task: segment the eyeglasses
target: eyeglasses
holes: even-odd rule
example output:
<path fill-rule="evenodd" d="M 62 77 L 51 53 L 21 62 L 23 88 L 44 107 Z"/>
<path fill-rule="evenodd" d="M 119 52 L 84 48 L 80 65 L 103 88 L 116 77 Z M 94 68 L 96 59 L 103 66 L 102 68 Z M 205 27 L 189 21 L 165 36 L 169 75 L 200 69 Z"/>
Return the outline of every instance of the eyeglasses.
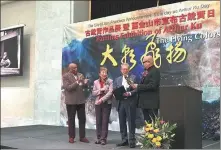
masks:
<path fill-rule="evenodd" d="M 75 69 L 79 67 L 77 67 L 72 67 L 72 69 Z"/>
<path fill-rule="evenodd" d="M 145 64 L 146 62 L 150 62 L 148 61 L 144 61 L 143 64 Z"/>
<path fill-rule="evenodd" d="M 108 73 L 103 71 L 101 72 L 100 73 L 100 74 L 107 75 Z"/>

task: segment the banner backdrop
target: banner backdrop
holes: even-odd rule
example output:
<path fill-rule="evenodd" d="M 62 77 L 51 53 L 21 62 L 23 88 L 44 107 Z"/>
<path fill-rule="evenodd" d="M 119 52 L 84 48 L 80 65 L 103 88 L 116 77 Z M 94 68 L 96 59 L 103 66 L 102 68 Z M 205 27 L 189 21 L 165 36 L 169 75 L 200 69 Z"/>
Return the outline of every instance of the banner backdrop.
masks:
<path fill-rule="evenodd" d="M 123 61 L 129 63 L 131 72 L 140 78 L 143 71 L 142 62 L 142 57 L 152 53 L 154 60 L 154 65 L 161 70 L 161 85 L 188 85 L 197 89 L 203 90 L 203 138 L 211 138 L 219 129 L 220 99 L 220 7 L 220 1 L 188 1 L 186 2 L 178 3 L 152 8 L 139 10 L 89 21 L 67 25 L 64 29 L 64 34 L 62 54 L 62 73 L 67 72 L 67 66 L 72 62 L 78 63 L 80 72 L 90 79 L 90 88 L 84 91 L 88 98 L 86 107 L 87 115 L 87 128 L 95 128 L 94 100 L 91 94 L 93 83 L 98 77 L 99 67 L 105 65 L 108 69 L 110 78 L 114 79 L 120 75 L 120 65 Z M 110 119 L 110 130 L 119 130 L 117 110 L 113 107 Z M 67 117 L 64 101 L 65 98 L 62 92 L 61 101 L 61 121 L 62 125 L 66 125 Z M 138 115 L 137 124 L 143 118 L 138 108 Z"/>

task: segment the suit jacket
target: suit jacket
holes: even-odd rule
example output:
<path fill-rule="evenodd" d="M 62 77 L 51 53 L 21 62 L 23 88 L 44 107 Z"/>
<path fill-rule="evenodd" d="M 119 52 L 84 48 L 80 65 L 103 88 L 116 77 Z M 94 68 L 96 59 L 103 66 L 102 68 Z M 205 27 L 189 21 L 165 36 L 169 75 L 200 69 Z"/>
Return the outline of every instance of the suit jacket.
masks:
<path fill-rule="evenodd" d="M 138 105 L 140 108 L 149 109 L 158 109 L 159 107 L 159 95 L 160 77 L 160 73 L 159 69 L 158 69 L 153 66 L 148 69 L 148 74 L 144 77 L 143 78 L 140 84 L 139 83 L 137 88 L 138 96 Z"/>
<path fill-rule="evenodd" d="M 110 104 L 112 103 L 112 99 L 113 93 L 112 95 L 113 89 L 113 80 L 112 80 L 108 78 L 106 82 L 105 83 L 105 87 L 106 85 L 108 90 L 104 92 L 106 93 L 105 94 L 101 99 L 103 102 L 108 102 L 106 103 Z M 99 80 L 95 80 L 94 82 L 92 94 L 92 95 L 97 97 L 96 98 L 95 100 L 99 100 L 100 95 L 101 93 L 100 88 L 101 90 L 100 84 L 100 80 L 98 79 Z"/>
<path fill-rule="evenodd" d="M 126 91 L 131 93 L 131 96 L 127 97 L 128 100 L 131 99 L 134 101 L 138 100 L 137 99 L 137 95 L 136 90 L 135 90 L 131 87 L 129 87 Z M 119 77 L 115 79 L 114 84 L 114 88 L 113 86 L 114 89 L 118 88 L 122 86 L 123 76 L 119 76 Z M 131 74 L 130 76 L 129 74 L 129 77 L 135 84 L 137 80 L 136 77 L 136 76 Z M 117 100 L 117 111 L 119 107 L 119 105 L 121 100 Z M 136 105 L 136 102 L 135 103 Z"/>
<path fill-rule="evenodd" d="M 64 90 L 65 98 L 65 103 L 68 104 L 84 104 L 86 101 L 86 97 L 85 97 L 83 89 L 88 86 L 84 84 L 83 85 L 79 85 L 77 82 L 77 81 L 72 73 L 69 72 L 63 75 L 63 88 L 65 91 Z M 82 77 L 84 80 L 84 76 L 80 73 L 77 73 L 77 77 L 83 76 Z"/>

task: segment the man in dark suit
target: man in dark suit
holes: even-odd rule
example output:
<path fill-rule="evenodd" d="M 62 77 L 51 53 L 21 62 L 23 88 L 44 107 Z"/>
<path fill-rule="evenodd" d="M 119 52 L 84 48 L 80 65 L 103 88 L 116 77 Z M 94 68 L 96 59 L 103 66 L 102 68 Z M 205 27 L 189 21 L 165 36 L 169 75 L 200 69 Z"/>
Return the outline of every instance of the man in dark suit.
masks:
<path fill-rule="evenodd" d="M 85 136 L 85 128 L 86 118 L 85 107 L 86 99 L 83 90 L 86 86 L 87 88 L 88 79 L 85 79 L 83 75 L 84 74 L 79 73 L 77 69 L 77 65 L 75 63 L 71 63 L 70 65 L 69 63 L 69 72 L 63 75 L 63 87 L 62 87 L 65 91 L 64 90 L 65 98 L 65 102 L 67 110 L 68 120 L 68 125 L 69 141 L 70 143 L 74 143 L 75 135 L 75 121 L 76 111 L 77 113 L 77 114 L 79 122 L 79 131 L 80 141 L 82 142 L 89 143 L 88 139 Z"/>
<path fill-rule="evenodd" d="M 145 56 L 143 59 L 143 65 L 145 69 L 143 73 L 142 79 L 140 84 L 136 84 L 130 85 L 135 89 L 137 89 L 138 95 L 138 107 L 142 108 L 145 120 L 151 122 L 151 118 L 155 119 L 155 114 L 156 116 L 158 115 L 159 103 L 159 95 L 160 77 L 160 71 L 154 66 L 153 57 L 151 56 Z"/>
<path fill-rule="evenodd" d="M 137 101 L 136 91 L 132 89 L 128 82 L 136 82 L 136 77 L 133 75 L 128 75 L 129 71 L 129 65 L 126 63 L 125 63 L 121 65 L 121 70 L 122 76 L 121 76 L 117 78 L 116 79 L 114 83 L 114 89 L 118 88 L 122 86 L 124 87 L 126 92 L 121 94 L 123 94 L 123 96 L 121 99 L 117 99 L 117 108 L 119 116 L 120 131 L 122 140 L 121 143 L 117 144 L 117 146 L 124 146 L 129 145 L 131 149 L 135 147 L 135 130 L 136 126 L 135 122 L 136 116 L 136 99 Z M 127 129 L 127 121 L 128 119 L 129 133 L 129 140 L 128 142 Z"/>

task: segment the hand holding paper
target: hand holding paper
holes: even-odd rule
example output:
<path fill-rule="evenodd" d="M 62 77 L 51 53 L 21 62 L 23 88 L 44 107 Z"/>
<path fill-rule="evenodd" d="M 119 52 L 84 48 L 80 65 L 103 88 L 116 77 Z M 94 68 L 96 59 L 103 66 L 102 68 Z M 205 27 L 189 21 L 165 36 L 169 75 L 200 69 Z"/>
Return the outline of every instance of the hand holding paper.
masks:
<path fill-rule="evenodd" d="M 130 92 L 126 92 L 122 95 L 127 97 L 131 95 Z"/>
<path fill-rule="evenodd" d="M 131 84 L 131 87 L 134 89 L 136 89 L 138 85 L 139 84 Z"/>

